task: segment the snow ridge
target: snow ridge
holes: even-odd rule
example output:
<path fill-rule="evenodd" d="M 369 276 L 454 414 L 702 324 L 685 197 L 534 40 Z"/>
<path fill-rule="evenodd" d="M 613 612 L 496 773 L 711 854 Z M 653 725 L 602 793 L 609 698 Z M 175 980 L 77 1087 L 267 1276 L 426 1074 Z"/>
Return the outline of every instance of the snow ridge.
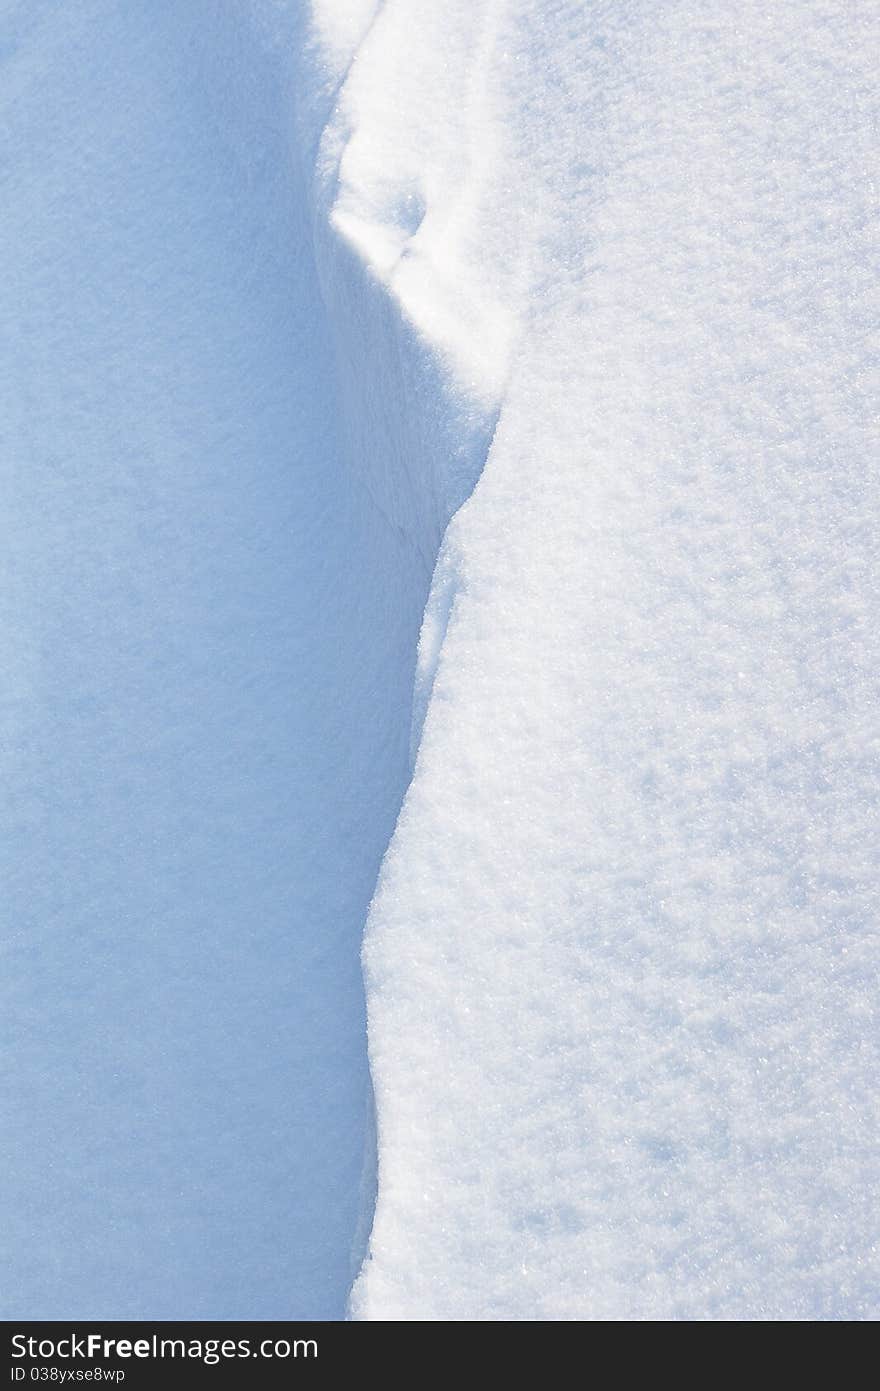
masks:
<path fill-rule="evenodd" d="M 472 491 L 487 456 L 513 348 L 515 296 L 475 262 L 469 238 L 480 235 L 479 208 L 500 135 L 488 138 L 486 85 L 500 4 L 458 6 L 451 26 L 426 5 L 356 3 L 316 3 L 309 32 L 301 41 L 297 111 L 302 161 L 311 189 L 314 250 L 328 322 L 335 340 L 341 426 L 355 486 L 364 488 L 381 521 L 419 558 L 423 588 L 415 597 L 422 617 L 413 682 L 409 746 L 412 772 L 459 577 L 453 540 L 444 541 L 451 518 Z M 444 102 L 418 101 L 409 90 L 406 148 L 400 141 L 401 42 L 414 23 L 431 25 L 434 61 L 447 65 L 443 39 L 454 37 L 461 96 L 454 129 Z M 368 1130 L 362 1191 L 362 1214 L 353 1249 L 357 1268 L 364 1254 L 377 1192 L 375 1123 Z M 382 109 L 371 100 L 377 82 L 398 95 Z M 455 198 L 444 197 L 453 162 L 457 173 Z M 421 73 L 417 87 L 431 90 Z M 523 265 L 516 263 L 522 292 Z"/>

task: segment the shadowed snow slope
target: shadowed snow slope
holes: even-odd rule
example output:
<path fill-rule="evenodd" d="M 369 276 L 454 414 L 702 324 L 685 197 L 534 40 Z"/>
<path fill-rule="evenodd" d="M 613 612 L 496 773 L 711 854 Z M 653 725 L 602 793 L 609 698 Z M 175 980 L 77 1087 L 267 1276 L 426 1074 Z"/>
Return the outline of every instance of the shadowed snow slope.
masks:
<path fill-rule="evenodd" d="M 388 406 L 371 432 L 379 453 L 353 455 L 361 427 L 341 420 L 352 388 L 318 288 L 311 219 L 291 144 L 299 6 L 164 0 L 141 4 L 0 2 L 2 443 L 4 897 L 3 1314 L 7 1317 L 341 1317 L 372 1203 L 372 1132 L 359 952 L 362 924 L 409 770 L 410 707 L 418 630 L 444 514 L 430 502 L 420 531 L 406 433 Z M 419 429 L 430 429 L 428 366 L 413 353 L 405 366 L 381 316 L 370 330 L 367 303 L 359 327 L 391 400 L 420 392 Z M 449 413 L 431 434 L 461 471 L 466 430 Z M 323 275 L 345 274 L 324 245 Z M 333 290 L 355 312 L 359 289 Z"/>
<path fill-rule="evenodd" d="M 532 4 L 386 0 L 350 66 L 335 119 L 350 141 L 341 161 L 336 223 L 419 324 L 502 408 L 484 476 L 448 531 L 423 638 L 422 669 L 434 686 L 413 780 L 381 876 L 365 944 L 371 1056 L 379 1119 L 379 1195 L 370 1253 L 352 1297 L 355 1316 L 374 1319 L 661 1318 L 868 1318 L 878 1316 L 877 1145 L 878 671 L 876 356 L 876 6 L 865 2 Z M 501 376 L 481 364 L 497 347 L 507 355 Z"/>

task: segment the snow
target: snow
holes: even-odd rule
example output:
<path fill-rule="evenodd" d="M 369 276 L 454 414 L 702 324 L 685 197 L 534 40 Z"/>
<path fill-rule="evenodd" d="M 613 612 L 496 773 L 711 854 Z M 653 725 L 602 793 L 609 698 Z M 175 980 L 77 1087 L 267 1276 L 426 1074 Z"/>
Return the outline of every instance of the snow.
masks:
<path fill-rule="evenodd" d="M 407 1320 L 877 1318 L 878 613 L 876 423 L 876 7 L 867 0 L 579 3 L 575 0 L 193 0 L 188 4 L 0 0 L 2 156 L 0 420 L 4 586 L 3 1077 L 5 1317 Z"/>
<path fill-rule="evenodd" d="M 363 920 L 409 771 L 409 716 L 417 635 L 431 567 L 378 512 L 342 445 L 333 343 L 312 254 L 312 232 L 290 116 L 296 12 L 201 3 L 28 3 L 0 6 L 4 193 L 0 256 L 2 515 L 4 677 L 3 728 L 3 1165 L 2 1312 L 6 1318 L 340 1318 L 362 1249 L 374 1166 L 359 949 Z"/>
<path fill-rule="evenodd" d="M 483 479 L 449 528 L 423 633 L 420 663 L 430 700 L 413 783 L 381 874 L 365 944 L 371 1057 L 379 1123 L 379 1189 L 370 1255 L 352 1297 L 355 1317 L 373 1319 L 844 1319 L 877 1317 L 877 1186 L 878 628 L 876 418 L 877 239 L 874 178 L 876 6 L 827 4 L 526 5 L 468 7 L 493 26 L 493 52 L 466 44 L 485 89 L 477 115 L 458 98 L 477 78 L 402 43 L 411 8 L 390 0 L 357 59 L 339 105 L 366 147 L 374 118 L 388 150 L 388 71 L 397 63 L 420 103 L 396 110 L 404 150 L 415 127 L 441 218 L 458 190 L 424 133 L 444 106 L 493 152 L 493 183 L 466 195 L 490 233 L 513 217 L 529 277 L 524 295 L 469 263 L 518 326 Z M 456 346 L 425 312 L 424 330 L 444 352 Z"/>

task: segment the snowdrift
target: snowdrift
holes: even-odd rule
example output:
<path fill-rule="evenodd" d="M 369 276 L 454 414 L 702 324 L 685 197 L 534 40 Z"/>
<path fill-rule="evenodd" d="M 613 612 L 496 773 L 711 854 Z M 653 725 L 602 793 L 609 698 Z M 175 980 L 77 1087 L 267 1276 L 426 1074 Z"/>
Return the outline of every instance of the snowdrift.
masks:
<path fill-rule="evenodd" d="M 870 3 L 598 5 L 510 0 L 201 0 L 140 6 L 2 3 L 6 191 L 0 314 L 15 331 L 0 362 L 7 671 L 2 770 L 11 810 L 5 827 L 4 1126 L 8 1155 L 6 1317 L 344 1317 L 371 1319 L 804 1319 L 876 1317 L 877 613 L 874 357 L 877 238 L 871 179 L 877 15 Z"/>
<path fill-rule="evenodd" d="M 337 128 L 348 134 L 335 220 L 425 335 L 496 402 L 497 422 L 484 476 L 447 531 L 423 633 L 423 664 L 432 692 L 414 776 L 382 873 L 365 940 L 371 1062 L 378 1108 L 379 1184 L 370 1255 L 352 1296 L 355 1317 L 374 1319 L 808 1319 L 877 1317 L 877 1190 L 878 626 L 876 418 L 877 226 L 872 178 L 877 7 L 834 3 L 615 5 L 385 3 L 361 41 L 338 98 Z M 479 378 L 480 346 L 488 344 L 500 370 Z"/>

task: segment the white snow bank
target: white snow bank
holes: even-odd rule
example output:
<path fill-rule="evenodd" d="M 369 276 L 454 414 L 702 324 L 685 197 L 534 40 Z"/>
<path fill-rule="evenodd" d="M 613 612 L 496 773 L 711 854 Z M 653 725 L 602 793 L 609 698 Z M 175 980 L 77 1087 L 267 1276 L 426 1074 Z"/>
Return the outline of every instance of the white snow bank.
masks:
<path fill-rule="evenodd" d="M 870 3 L 593 4 L 569 0 L 314 0 L 308 29 L 300 0 L 155 0 L 149 7 L 0 0 L 5 207 L 0 289 L 5 666 L 4 997 L 5 1292 L 6 1317 L 340 1317 L 373 1184 L 357 937 L 416 748 L 417 769 L 372 908 L 365 954 L 379 1135 L 379 1203 L 353 1313 L 371 1319 L 876 1317 L 876 1113 L 877 707 L 876 442 L 870 392 L 877 311 L 872 181 L 876 12 Z M 494 431 L 486 474 L 445 535 L 415 663 L 415 642 L 440 537 L 477 476 Z"/>
<path fill-rule="evenodd" d="M 878 1313 L 877 1185 L 878 631 L 876 416 L 877 233 L 873 181 L 878 10 L 871 3 L 667 4 L 408 3 L 342 7 L 325 0 L 318 17 L 353 21 L 336 40 L 342 86 L 325 146 L 337 161 L 331 222 L 423 334 L 500 417 L 485 475 L 448 533 L 422 640 L 426 687 L 437 668 L 414 780 L 383 868 L 366 939 L 370 1048 L 379 1124 L 379 1197 L 369 1258 L 352 1295 L 355 1317 L 374 1319 L 876 1318 Z M 344 39 L 359 45 L 345 77 Z"/>

